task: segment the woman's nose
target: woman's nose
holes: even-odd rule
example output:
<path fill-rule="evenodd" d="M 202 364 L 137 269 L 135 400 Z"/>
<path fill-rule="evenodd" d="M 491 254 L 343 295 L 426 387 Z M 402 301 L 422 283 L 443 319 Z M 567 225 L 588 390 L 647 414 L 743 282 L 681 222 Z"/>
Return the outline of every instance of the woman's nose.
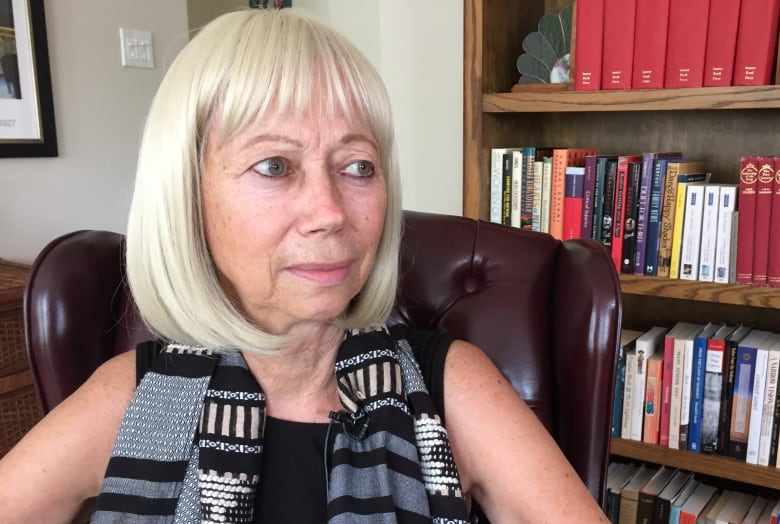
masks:
<path fill-rule="evenodd" d="M 301 222 L 304 233 L 310 233 L 336 230 L 342 227 L 346 219 L 346 210 L 344 198 L 337 175 L 329 173 L 323 168 L 318 167 L 315 174 L 310 170 L 304 178 L 300 206 L 303 218 Z"/>

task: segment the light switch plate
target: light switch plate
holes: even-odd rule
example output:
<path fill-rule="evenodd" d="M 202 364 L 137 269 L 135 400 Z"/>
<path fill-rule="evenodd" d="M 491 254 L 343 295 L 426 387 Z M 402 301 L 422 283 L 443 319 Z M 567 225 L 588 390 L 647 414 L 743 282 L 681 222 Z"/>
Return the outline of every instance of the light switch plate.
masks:
<path fill-rule="evenodd" d="M 122 66 L 129 67 L 154 68 L 154 57 L 152 41 L 152 33 L 149 31 L 133 29 L 120 28 L 121 60 Z"/>

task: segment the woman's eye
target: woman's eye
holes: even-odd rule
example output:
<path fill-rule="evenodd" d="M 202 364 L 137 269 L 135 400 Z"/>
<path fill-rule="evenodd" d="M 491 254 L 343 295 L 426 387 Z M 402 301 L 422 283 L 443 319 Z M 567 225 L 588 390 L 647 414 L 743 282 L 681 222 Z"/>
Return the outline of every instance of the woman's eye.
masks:
<path fill-rule="evenodd" d="M 279 177 L 287 174 L 288 167 L 286 162 L 283 158 L 277 157 L 271 157 L 273 158 L 264 159 L 253 166 L 254 171 L 264 176 L 271 177 Z"/>
<path fill-rule="evenodd" d="M 360 160 L 362 161 L 357 161 L 349 165 L 345 170 L 348 175 L 356 177 L 369 177 L 373 175 L 375 171 L 374 163 L 364 160 Z"/>

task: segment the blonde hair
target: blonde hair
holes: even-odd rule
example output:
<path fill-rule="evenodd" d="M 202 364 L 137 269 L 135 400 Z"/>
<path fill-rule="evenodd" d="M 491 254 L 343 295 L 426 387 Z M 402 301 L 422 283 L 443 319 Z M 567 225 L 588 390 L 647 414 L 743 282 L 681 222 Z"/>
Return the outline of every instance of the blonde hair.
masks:
<path fill-rule="evenodd" d="M 228 140 L 254 120 L 271 113 L 301 114 L 316 95 L 327 111 L 367 120 L 380 147 L 382 168 L 386 178 L 387 200 L 383 233 L 378 246 L 375 265 L 362 290 L 338 322 L 345 329 L 361 328 L 387 320 L 396 296 L 401 218 L 400 188 L 390 104 L 382 79 L 367 59 L 341 35 L 292 9 L 272 10 L 247 9 L 223 15 L 204 27 L 174 60 L 155 95 L 144 129 L 128 223 L 126 252 L 128 284 L 144 321 L 163 339 L 224 350 L 241 350 L 269 353 L 279 349 L 285 338 L 266 333 L 239 311 L 222 290 L 205 240 L 200 191 L 202 155 L 209 124 L 216 118 L 220 122 L 216 140 Z"/>

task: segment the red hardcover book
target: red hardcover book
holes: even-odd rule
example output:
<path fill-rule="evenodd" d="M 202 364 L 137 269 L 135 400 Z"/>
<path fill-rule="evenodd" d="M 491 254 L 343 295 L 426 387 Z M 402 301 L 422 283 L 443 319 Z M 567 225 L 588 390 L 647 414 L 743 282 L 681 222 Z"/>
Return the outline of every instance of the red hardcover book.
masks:
<path fill-rule="evenodd" d="M 572 166 L 584 166 L 585 156 L 588 155 L 598 154 L 599 151 L 585 148 L 554 148 L 552 155 L 552 168 L 551 189 L 550 212 L 550 227 L 549 232 L 554 238 L 561 239 L 563 235 L 564 200 L 565 188 L 566 168 Z"/>
<path fill-rule="evenodd" d="M 669 9 L 670 0 L 636 0 L 636 13 L 632 83 L 632 89 L 663 88 L 664 80 Z"/>
<path fill-rule="evenodd" d="M 578 0 L 575 5 L 576 12 L 575 23 L 575 53 L 574 58 L 575 90 L 601 90 L 604 10 L 604 0 Z"/>
<path fill-rule="evenodd" d="M 753 259 L 752 284 L 762 286 L 767 285 L 767 275 L 769 250 L 770 226 L 773 200 L 772 196 L 775 176 L 774 157 L 770 156 L 758 157 L 758 178 L 756 186 L 756 199 Z"/>
<path fill-rule="evenodd" d="M 767 246 L 774 246 L 776 249 L 769 249 L 769 253 L 767 275 L 767 285 L 774 287 L 780 287 L 780 249 L 776 248 L 780 245 L 780 157 L 774 157 L 774 167 L 775 173 L 773 187 L 773 200 L 770 224 L 770 238 Z"/>
<path fill-rule="evenodd" d="M 730 86 L 732 82 L 739 16 L 740 0 L 711 0 L 705 53 L 704 86 Z"/>
<path fill-rule="evenodd" d="M 669 17 L 666 54 L 666 64 L 664 86 L 668 88 L 701 87 L 703 83 L 704 63 L 710 0 L 671 0 L 669 10 Z"/>
<path fill-rule="evenodd" d="M 625 218 L 629 176 L 629 164 L 632 162 L 642 162 L 642 155 L 635 155 L 633 156 L 618 156 L 617 174 L 615 188 L 611 250 L 611 255 L 617 271 L 621 273 L 622 262 Z"/>
<path fill-rule="evenodd" d="M 742 0 L 740 10 L 735 57 L 733 85 L 741 86 L 762 85 L 770 84 L 775 72 L 773 65 L 776 57 L 776 49 L 778 34 L 778 19 L 780 15 L 780 0 Z"/>
<path fill-rule="evenodd" d="M 739 216 L 737 236 L 736 282 L 740 284 L 751 284 L 752 280 L 756 195 L 756 191 L 758 176 L 758 157 L 740 157 L 739 202 Z"/>
<path fill-rule="evenodd" d="M 636 6 L 636 0 L 604 0 L 604 11 L 602 65 L 602 89 L 631 89 L 631 77 L 633 69 L 633 59 Z"/>

